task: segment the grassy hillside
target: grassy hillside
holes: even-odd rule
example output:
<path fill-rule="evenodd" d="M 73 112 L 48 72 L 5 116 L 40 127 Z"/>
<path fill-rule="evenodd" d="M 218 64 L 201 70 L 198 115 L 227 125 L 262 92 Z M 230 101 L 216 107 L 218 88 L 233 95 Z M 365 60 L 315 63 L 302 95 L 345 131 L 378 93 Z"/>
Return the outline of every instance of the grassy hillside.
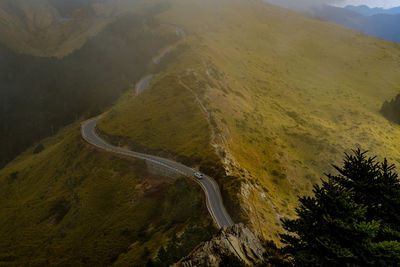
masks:
<path fill-rule="evenodd" d="M 127 145 L 130 145 L 132 149 L 152 153 L 174 157 L 194 166 L 208 160 L 213 161 L 218 161 L 218 159 L 209 143 L 209 135 L 210 131 L 208 123 L 201 110 L 196 103 L 196 99 L 191 92 L 187 90 L 179 83 L 179 79 L 175 75 L 165 76 L 161 75 L 153 81 L 153 85 L 151 89 L 145 91 L 137 97 L 133 97 L 129 94 L 122 99 L 118 105 L 110 111 L 104 119 L 100 121 L 99 127 L 104 133 L 117 139 L 114 142 L 125 140 Z"/>
<path fill-rule="evenodd" d="M 372 38 L 336 25 L 308 18 L 257 1 L 221 0 L 173 0 L 170 6 L 157 6 L 165 11 L 155 18 L 166 25 L 175 24 L 184 28 L 187 35 L 165 59 L 161 71 L 142 94 L 134 97 L 132 92 L 126 93 L 101 121 L 99 127 L 103 135 L 116 144 L 173 158 L 212 174 L 219 182 L 226 202 L 235 220 L 245 220 L 259 235 L 276 240 L 280 216 L 293 216 L 297 195 L 310 192 L 311 184 L 319 181 L 322 173 L 332 169 L 327 163 L 340 161 L 344 151 L 357 146 L 387 157 L 393 162 L 400 162 L 400 144 L 396 141 L 400 133 L 400 126 L 391 124 L 378 113 L 383 100 L 392 98 L 400 89 L 400 45 Z M 175 231 L 179 236 L 187 226 L 195 224 L 206 225 L 210 222 L 200 191 L 185 180 L 173 181 L 148 174 L 142 162 L 117 157 L 96 150 L 83 142 L 79 135 L 79 127 L 75 124 L 56 135 L 29 149 L 0 171 L 0 264 L 110 265 L 144 264 L 149 257 L 155 257 L 159 248 Z M 240 212 L 234 208 L 238 202 L 241 207 Z M 225 168 L 226 174 L 220 172 L 221 167 Z"/>
<path fill-rule="evenodd" d="M 200 188 L 196 184 L 184 179 L 175 180 L 150 174 L 143 161 L 127 159 L 96 150 L 81 139 L 78 124 L 73 124 L 55 136 L 43 141 L 44 150 L 38 153 L 35 146 L 25 152 L 0 172 L 0 265 L 61 265 L 76 266 L 87 265 L 96 266 L 144 264 L 149 257 L 155 257 L 159 249 L 173 233 L 182 233 L 188 225 L 202 227 L 211 223 Z M 202 241 L 199 235 L 197 242 Z"/>
<path fill-rule="evenodd" d="M 383 101 L 392 97 L 400 90 L 400 47 L 396 44 L 369 37 L 333 24 L 307 18 L 290 11 L 267 5 L 258 1 L 183 1 L 177 0 L 172 2 L 171 8 L 157 17 L 162 21 L 180 25 L 187 31 L 188 35 L 184 42 L 185 47 L 167 70 L 154 79 L 150 88 L 137 99 L 123 101 L 100 125 L 101 130 L 107 134 L 130 138 L 136 145 L 190 156 L 211 157 L 217 151 L 229 176 L 219 181 L 225 193 L 230 195 L 230 199 L 240 199 L 242 212 L 254 230 L 266 238 L 276 239 L 276 231 L 280 230 L 279 221 L 280 216 L 292 216 L 297 194 L 310 192 L 311 184 L 319 181 L 325 171 L 331 170 L 329 162 L 340 162 L 343 152 L 356 147 L 369 150 L 400 163 L 400 145 L 396 140 L 400 133 L 400 128 L 390 123 L 379 114 L 379 109 Z M 216 149 L 213 153 L 203 144 L 205 140 Z"/>
<path fill-rule="evenodd" d="M 215 230 L 205 205 L 203 194 L 197 184 L 185 179 L 173 180 L 148 173 L 145 162 L 119 157 L 99 151 L 82 141 L 78 123 L 62 128 L 65 124 L 78 119 L 82 115 L 97 114 L 103 110 L 147 70 L 156 71 L 164 66 L 148 64 L 153 56 L 165 46 L 178 38 L 170 25 L 161 24 L 150 16 L 164 7 L 152 5 L 148 15 L 125 15 L 109 25 L 82 48 L 61 60 L 17 55 L 2 47 L 4 63 L 8 69 L 1 77 L 7 86 L 2 95 L 2 112 L 0 116 L 0 140 L 3 144 L 2 157 L 10 152 L 15 153 L 42 137 L 62 129 L 58 134 L 37 143 L 0 170 L 0 265 L 36 265 L 103 266 L 116 265 L 121 266 L 144 265 L 148 259 L 156 257 L 161 246 L 166 246 L 168 240 L 174 235 L 183 236 L 194 246 L 205 239 Z M 175 251 L 177 258 L 186 255 L 187 251 Z"/>

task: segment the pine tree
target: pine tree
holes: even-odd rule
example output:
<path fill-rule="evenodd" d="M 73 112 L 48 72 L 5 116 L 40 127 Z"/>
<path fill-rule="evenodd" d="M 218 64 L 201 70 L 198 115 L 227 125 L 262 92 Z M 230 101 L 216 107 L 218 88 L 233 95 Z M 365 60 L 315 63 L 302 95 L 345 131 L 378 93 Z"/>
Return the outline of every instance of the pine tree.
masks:
<path fill-rule="evenodd" d="M 395 266 L 400 260 L 400 246 L 396 229 L 400 223 L 397 215 L 399 210 L 392 211 L 389 207 L 396 207 L 400 197 L 397 188 L 399 182 L 397 176 L 393 171 L 394 167 L 387 164 L 386 160 L 381 163 L 376 163 L 374 158 L 366 158 L 365 154 L 358 150 L 352 155 L 346 155 L 343 168 L 335 167 L 339 172 L 338 176 L 328 175 L 328 181 L 323 181 L 321 186 L 315 185 L 313 191 L 314 197 L 299 197 L 300 205 L 296 210 L 298 218 L 293 220 L 283 219 L 283 226 L 289 233 L 281 235 L 282 242 L 286 245 L 283 249 L 289 259 L 298 266 Z"/>
<path fill-rule="evenodd" d="M 156 266 L 168 266 L 168 255 L 166 251 L 163 246 L 159 249 L 157 257 L 155 262 Z"/>
<path fill-rule="evenodd" d="M 173 263 L 179 260 L 181 256 L 180 253 L 181 250 L 180 245 L 180 241 L 175 232 L 174 232 L 169 240 L 168 240 L 166 248 L 166 251 L 168 255 L 168 262 Z"/>
<path fill-rule="evenodd" d="M 352 197 L 354 201 L 367 207 L 367 220 L 379 220 L 382 224 L 382 230 L 380 233 L 381 240 L 387 240 L 387 239 L 400 241 L 400 182 L 398 176 L 394 171 L 394 165 L 389 165 L 386 159 L 381 162 L 376 162 L 376 157 L 367 157 L 365 152 L 363 152 L 359 149 L 353 151 L 353 155 L 345 154 L 344 164 L 342 168 L 334 166 L 340 175 L 328 175 L 329 178 L 344 187 L 352 190 Z"/>

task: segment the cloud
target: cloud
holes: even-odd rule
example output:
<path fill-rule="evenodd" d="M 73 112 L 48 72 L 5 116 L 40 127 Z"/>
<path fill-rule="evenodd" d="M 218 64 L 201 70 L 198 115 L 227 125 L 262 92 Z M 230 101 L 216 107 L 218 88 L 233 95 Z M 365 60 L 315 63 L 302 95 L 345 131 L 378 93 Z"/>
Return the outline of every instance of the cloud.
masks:
<path fill-rule="evenodd" d="M 354 5 L 366 5 L 370 7 L 377 7 L 390 8 L 398 6 L 400 6 L 400 0 L 384 0 L 386 1 L 380 0 L 344 0 L 342 1 L 338 1 L 337 5 L 339 6 Z"/>

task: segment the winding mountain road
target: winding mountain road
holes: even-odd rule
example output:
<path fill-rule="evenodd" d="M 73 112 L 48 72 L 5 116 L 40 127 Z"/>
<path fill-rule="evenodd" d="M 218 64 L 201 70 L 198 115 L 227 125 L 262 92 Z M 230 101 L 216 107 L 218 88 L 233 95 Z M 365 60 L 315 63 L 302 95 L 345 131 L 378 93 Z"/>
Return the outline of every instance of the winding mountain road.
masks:
<path fill-rule="evenodd" d="M 154 76 L 153 73 L 142 78 L 137 84 L 135 88 L 136 95 L 139 95 L 143 90 L 149 86 L 151 80 Z"/>
<path fill-rule="evenodd" d="M 83 138 L 90 144 L 100 149 L 125 156 L 145 160 L 171 170 L 183 176 L 189 177 L 198 183 L 206 194 L 206 202 L 208 210 L 214 221 L 218 227 L 232 226 L 233 222 L 226 210 L 223 204 L 222 198 L 217 184 L 213 178 L 203 174 L 203 178 L 199 179 L 195 177 L 196 170 L 171 160 L 151 155 L 136 152 L 114 146 L 101 139 L 96 132 L 96 127 L 97 123 L 101 117 L 97 117 L 89 120 L 83 123 L 81 133 Z"/>
<path fill-rule="evenodd" d="M 151 155 L 136 152 L 112 145 L 100 138 L 96 132 L 96 128 L 98 121 L 102 118 L 99 116 L 82 123 L 81 136 L 90 144 L 100 149 L 110 152 L 147 161 L 172 171 L 178 175 L 185 176 L 192 179 L 200 185 L 206 196 L 206 202 L 209 213 L 218 227 L 231 226 L 234 224 L 226 210 L 223 203 L 219 188 L 214 179 L 202 173 L 202 178 L 198 179 L 195 175 L 197 171 L 189 167 L 171 160 Z M 142 78 L 137 84 L 135 88 L 136 95 L 140 94 L 145 89 L 148 87 L 154 75 L 150 74 Z M 153 64 L 159 64 L 164 56 L 168 53 L 173 50 L 173 46 L 171 46 L 160 52 L 153 60 Z M 177 35 L 184 39 L 185 33 L 183 29 L 176 25 L 171 25 L 175 30 Z"/>

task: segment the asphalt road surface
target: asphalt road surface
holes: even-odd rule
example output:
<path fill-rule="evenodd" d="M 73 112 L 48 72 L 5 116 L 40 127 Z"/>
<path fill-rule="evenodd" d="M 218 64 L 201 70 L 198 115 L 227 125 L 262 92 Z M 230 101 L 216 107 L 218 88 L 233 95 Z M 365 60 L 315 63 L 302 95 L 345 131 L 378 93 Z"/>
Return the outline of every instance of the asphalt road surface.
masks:
<path fill-rule="evenodd" d="M 167 48 L 160 53 L 157 57 L 153 58 L 153 63 L 155 64 L 159 64 L 165 55 L 172 51 L 173 49 L 173 47 L 169 47 Z"/>
<path fill-rule="evenodd" d="M 232 226 L 233 222 L 226 210 L 223 204 L 222 198 L 217 184 L 214 179 L 203 174 L 203 178 L 199 179 L 195 177 L 196 170 L 179 163 L 163 158 L 132 151 L 111 145 L 99 137 L 96 132 L 96 127 L 97 123 L 101 117 L 98 117 L 87 121 L 82 124 L 82 131 L 81 129 L 82 136 L 86 141 L 97 148 L 121 155 L 146 160 L 174 171 L 177 173 L 195 180 L 202 188 L 206 195 L 207 207 L 210 214 L 218 227 Z"/>
<path fill-rule="evenodd" d="M 154 75 L 152 74 L 151 74 L 142 78 L 137 84 L 135 88 L 136 94 L 137 95 L 138 95 L 145 89 L 149 86 L 150 82 Z"/>

